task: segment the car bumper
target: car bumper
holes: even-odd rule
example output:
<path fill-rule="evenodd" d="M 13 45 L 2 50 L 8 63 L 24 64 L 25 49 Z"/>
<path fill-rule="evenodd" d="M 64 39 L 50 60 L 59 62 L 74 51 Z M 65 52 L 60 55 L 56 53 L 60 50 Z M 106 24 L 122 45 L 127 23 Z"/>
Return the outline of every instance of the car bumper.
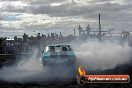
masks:
<path fill-rule="evenodd" d="M 71 59 L 66 60 L 68 59 L 64 60 L 45 60 L 41 61 L 43 62 L 43 65 L 47 65 L 51 66 L 58 65 L 62 65 L 60 66 L 65 65 L 74 64 L 75 63 L 75 59 L 69 60 Z"/>

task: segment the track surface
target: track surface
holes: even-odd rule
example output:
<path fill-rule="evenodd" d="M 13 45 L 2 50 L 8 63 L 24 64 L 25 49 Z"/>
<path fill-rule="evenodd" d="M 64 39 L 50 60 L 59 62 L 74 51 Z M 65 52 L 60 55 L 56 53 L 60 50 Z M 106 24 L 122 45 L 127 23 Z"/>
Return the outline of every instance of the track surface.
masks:
<path fill-rule="evenodd" d="M 82 86 L 75 84 L 77 83 L 73 83 L 65 84 L 60 82 L 52 83 L 47 83 L 35 84 L 29 83 L 25 84 L 15 83 L 1 82 L 0 83 L 0 88 L 132 88 L 132 82 L 131 82 L 127 84 L 89 84 Z"/>
<path fill-rule="evenodd" d="M 34 82 L 34 83 L 17 83 L 17 82 L 5 82 L 5 81 L 0 81 L 0 88 L 132 88 L 132 82 L 124 84 L 123 83 L 122 84 L 117 84 L 115 83 L 115 84 L 87 84 L 88 85 L 81 86 L 77 84 L 76 82 L 62 82 L 60 81 L 58 82 L 56 81 L 56 82 L 46 82 L 46 81 L 43 81 L 43 82 Z M 101 73 L 105 74 L 105 73 L 110 73 L 110 74 L 120 74 L 120 72 L 124 74 L 129 74 L 131 78 L 132 77 L 132 69 L 131 68 L 132 68 L 132 64 L 129 63 L 129 64 L 125 64 L 121 66 L 117 66 L 115 69 L 109 69 L 109 70 L 105 70 L 105 71 L 99 71 L 97 72 L 98 75 L 98 72 Z M 96 72 L 93 72 L 93 73 L 96 73 Z M 90 73 L 90 72 L 89 72 Z M 91 72 L 92 73 L 92 72 Z"/>

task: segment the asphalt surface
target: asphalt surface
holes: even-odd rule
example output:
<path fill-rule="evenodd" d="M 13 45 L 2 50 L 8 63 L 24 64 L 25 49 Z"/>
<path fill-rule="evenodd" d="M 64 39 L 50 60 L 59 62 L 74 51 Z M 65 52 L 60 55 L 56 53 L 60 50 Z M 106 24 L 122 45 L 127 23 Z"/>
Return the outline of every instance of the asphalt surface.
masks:
<path fill-rule="evenodd" d="M 0 82 L 0 88 L 132 88 L 132 82 L 125 84 L 92 84 L 82 85 L 84 86 L 80 85 L 79 85 L 75 83 L 68 83 L 70 84 L 58 82 L 54 83 L 46 83 L 44 82 L 39 84 L 33 83 L 24 83 L 26 84 L 16 83 L 2 82 Z"/>
<path fill-rule="evenodd" d="M 0 88 L 132 88 L 132 82 L 126 83 L 116 84 L 118 83 L 108 84 L 100 84 L 102 83 L 98 84 L 93 83 L 95 84 L 88 84 L 81 86 L 83 85 L 79 85 L 75 82 L 77 81 L 71 82 L 64 82 L 60 81 L 48 82 L 45 81 L 41 82 L 36 82 L 38 81 L 30 83 L 26 83 L 10 82 L 0 81 Z M 94 73 L 99 74 L 97 73 L 108 74 L 106 73 L 113 74 L 126 74 L 130 75 L 130 79 L 132 75 L 132 71 L 131 67 L 132 69 L 132 65 L 130 62 L 129 64 L 125 64 L 120 66 L 115 67 L 117 68 L 101 71 L 97 71 L 91 72 L 91 74 Z"/>

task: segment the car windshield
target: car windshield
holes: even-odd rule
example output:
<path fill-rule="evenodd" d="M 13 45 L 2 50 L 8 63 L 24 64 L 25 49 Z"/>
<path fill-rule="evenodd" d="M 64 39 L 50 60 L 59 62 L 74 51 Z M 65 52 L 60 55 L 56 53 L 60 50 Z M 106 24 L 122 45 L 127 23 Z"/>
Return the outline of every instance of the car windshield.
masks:
<path fill-rule="evenodd" d="M 68 51 L 67 47 L 62 47 L 62 51 Z"/>
<path fill-rule="evenodd" d="M 56 51 L 54 46 L 51 46 L 49 49 L 50 52 L 55 52 Z"/>
<path fill-rule="evenodd" d="M 46 52 L 60 52 L 63 51 L 61 52 L 65 51 L 63 52 L 68 51 L 72 51 L 72 48 L 68 45 L 59 45 L 57 46 L 52 46 L 46 47 Z"/>

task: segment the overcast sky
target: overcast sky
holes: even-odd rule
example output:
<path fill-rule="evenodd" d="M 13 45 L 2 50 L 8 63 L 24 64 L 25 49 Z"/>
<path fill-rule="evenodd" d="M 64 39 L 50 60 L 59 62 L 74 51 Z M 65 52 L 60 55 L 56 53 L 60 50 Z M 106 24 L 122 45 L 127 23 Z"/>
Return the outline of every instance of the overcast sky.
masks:
<path fill-rule="evenodd" d="M 40 29 L 48 30 L 52 29 L 56 29 L 60 30 L 62 29 L 66 31 L 69 30 L 77 28 L 80 23 L 83 27 L 84 28 L 88 25 L 86 24 L 90 24 L 91 28 L 97 29 L 98 23 L 98 13 L 101 13 L 101 21 L 102 27 L 105 31 L 106 30 L 110 28 L 114 28 L 120 32 L 123 27 L 125 31 L 126 30 L 127 30 L 131 31 L 132 25 L 132 0 L 0 0 L 0 29 L 3 30 L 16 30 L 16 29 L 20 30 L 25 29 L 23 30 L 31 29 L 35 30 Z"/>

